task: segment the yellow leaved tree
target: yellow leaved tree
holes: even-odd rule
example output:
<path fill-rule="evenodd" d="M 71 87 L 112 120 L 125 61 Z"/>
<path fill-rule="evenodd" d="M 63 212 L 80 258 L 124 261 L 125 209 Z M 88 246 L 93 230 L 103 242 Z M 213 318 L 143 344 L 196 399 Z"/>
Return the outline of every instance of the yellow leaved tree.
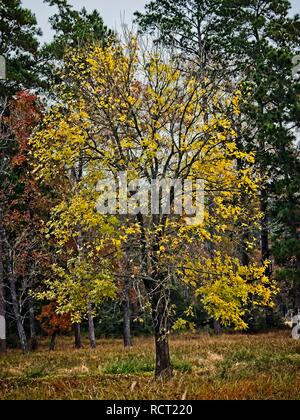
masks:
<path fill-rule="evenodd" d="M 156 377 L 168 377 L 172 375 L 168 338 L 170 331 L 170 292 L 174 284 L 185 284 L 193 291 L 195 298 L 202 301 L 208 313 L 222 323 L 240 329 L 247 328 L 243 316 L 249 303 L 266 306 L 271 305 L 276 288 L 264 274 L 265 268 L 253 262 L 243 267 L 236 252 L 241 233 L 241 226 L 251 232 L 260 217 L 255 205 L 258 187 L 251 167 L 255 159 L 253 153 L 242 153 L 237 149 L 235 123 L 239 115 L 240 92 L 225 84 L 215 86 L 203 75 L 197 73 L 189 66 L 183 66 L 163 52 L 155 50 L 141 51 L 134 37 L 125 46 L 118 42 L 104 48 L 94 45 L 84 51 L 68 51 L 65 58 L 64 85 L 60 87 L 61 102 L 52 108 L 46 116 L 41 127 L 32 140 L 37 173 L 44 179 L 68 173 L 81 164 L 81 180 L 78 184 L 79 196 L 83 190 L 91 197 L 102 204 L 94 214 L 102 248 L 116 241 L 119 254 L 125 249 L 127 240 L 135 243 L 135 252 L 139 261 L 139 269 L 134 271 L 134 277 L 147 294 L 152 315 L 156 349 Z M 54 228 L 63 235 L 72 222 L 67 211 L 56 212 L 59 216 Z M 110 212 L 119 223 L 109 234 L 100 233 Z M 89 223 L 91 211 L 82 211 L 82 203 L 71 200 L 83 223 Z M 117 200 L 102 187 L 107 179 L 116 186 Z M 245 208 L 241 198 L 243 194 L 253 198 L 253 206 Z M 85 252 L 96 253 L 97 243 L 84 243 Z M 120 174 L 125 175 L 128 183 L 120 184 Z M 77 266 L 71 280 L 76 282 L 77 271 L 82 269 Z M 251 235 L 248 235 L 248 244 L 251 249 Z M 110 273 L 117 276 L 111 264 Z"/>

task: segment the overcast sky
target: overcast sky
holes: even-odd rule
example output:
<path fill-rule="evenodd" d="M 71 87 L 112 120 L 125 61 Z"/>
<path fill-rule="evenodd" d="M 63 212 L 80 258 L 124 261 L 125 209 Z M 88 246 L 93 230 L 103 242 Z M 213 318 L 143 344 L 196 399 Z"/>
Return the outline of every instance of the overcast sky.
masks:
<path fill-rule="evenodd" d="M 80 9 L 85 6 L 87 10 L 97 9 L 100 13 L 104 20 L 105 25 L 112 29 L 121 30 L 121 22 L 123 21 L 129 24 L 132 22 L 133 14 L 136 10 L 143 10 L 144 6 L 147 2 L 146 0 L 69 0 L 69 3 L 76 9 Z M 39 25 L 43 32 L 43 40 L 48 41 L 51 39 L 51 31 L 49 26 L 48 19 L 55 9 L 50 7 L 41 0 L 22 0 L 23 5 L 33 11 L 36 15 Z"/>
<path fill-rule="evenodd" d="M 106 25 L 111 28 L 120 31 L 121 27 L 121 22 L 124 21 L 129 24 L 132 22 L 133 14 L 135 10 L 143 10 L 144 6 L 148 1 L 146 0 L 69 0 L 69 3 L 74 6 L 74 8 L 79 9 L 84 6 L 89 10 L 97 9 L 102 16 Z M 44 0 L 22 0 L 23 5 L 31 10 L 36 14 L 39 25 L 43 31 L 43 40 L 48 42 L 51 38 L 51 32 L 48 20 L 49 16 L 53 13 L 54 8 L 51 8 L 42 1 Z M 293 13 L 300 13 L 300 0 L 292 0 L 293 8 Z"/>

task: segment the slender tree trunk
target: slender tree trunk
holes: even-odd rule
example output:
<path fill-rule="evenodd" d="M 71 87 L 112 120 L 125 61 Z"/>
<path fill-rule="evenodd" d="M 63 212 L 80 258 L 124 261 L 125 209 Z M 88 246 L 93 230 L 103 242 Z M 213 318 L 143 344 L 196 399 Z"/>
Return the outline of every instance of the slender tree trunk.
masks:
<path fill-rule="evenodd" d="M 95 349 L 96 347 L 96 340 L 95 333 L 93 316 L 92 311 L 91 305 L 89 305 L 88 312 L 88 319 L 89 335 L 90 345 L 92 349 Z"/>
<path fill-rule="evenodd" d="M 77 257 L 79 262 L 81 262 L 82 258 L 85 255 L 83 241 L 83 236 L 80 228 L 79 227 L 78 234 L 78 243 L 77 247 L 78 255 Z M 81 335 L 81 327 L 80 323 L 75 323 L 74 325 L 75 341 L 75 347 L 76 349 L 80 349 L 84 346 L 82 346 Z M 91 312 L 91 308 L 88 312 L 89 335 L 91 343 L 91 347 L 96 346 L 95 340 L 94 337 L 93 338 L 94 332 L 94 325 Z M 73 168 L 76 181 L 76 182 L 80 182 L 80 180 L 82 176 L 82 159 L 80 159 L 78 173 L 76 176 L 76 172 Z M 93 339 L 94 339 L 94 343 L 92 343 Z"/>
<path fill-rule="evenodd" d="M 250 259 L 249 254 L 247 248 L 247 244 L 249 240 L 249 234 L 248 230 L 245 230 L 242 234 L 240 249 L 240 259 L 241 263 L 244 267 L 248 267 L 250 263 Z"/>
<path fill-rule="evenodd" d="M 79 323 L 75 323 L 74 325 L 75 339 L 75 347 L 76 349 L 80 349 L 82 348 L 81 333 L 81 325 Z"/>
<path fill-rule="evenodd" d="M 31 298 L 30 300 L 29 303 L 29 313 L 30 333 L 30 348 L 33 352 L 34 351 L 38 349 L 38 342 L 37 338 L 36 329 L 35 316 L 33 303 Z"/>
<path fill-rule="evenodd" d="M 262 188 L 261 195 L 261 200 L 260 205 L 263 216 L 261 222 L 261 259 L 263 264 L 270 260 L 269 234 L 269 229 L 268 206 L 268 196 L 266 188 Z M 265 313 L 266 324 L 268 328 L 273 328 L 273 308 L 266 308 Z M 265 273 L 267 277 L 271 278 L 272 270 L 270 264 L 269 264 L 266 269 Z"/>
<path fill-rule="evenodd" d="M 293 281 L 293 286 L 292 290 L 295 297 L 294 309 L 296 309 L 296 314 L 297 312 L 300 316 L 299 310 L 300 312 L 300 282 L 298 281 Z M 294 232 L 294 237 L 297 242 L 300 243 L 300 229 L 298 232 L 299 227 L 297 226 L 296 225 Z M 300 274 L 300 255 L 298 255 L 296 256 L 295 267 L 299 274 Z"/>
<path fill-rule="evenodd" d="M 164 290 L 157 290 L 159 291 L 154 291 L 152 299 L 152 314 L 154 326 L 155 336 L 156 359 L 156 363 L 155 374 L 156 378 L 168 379 L 173 376 L 173 371 L 171 363 L 169 347 L 169 342 L 168 338 L 169 334 L 168 309 L 168 300 L 165 294 L 168 293 Z"/>
<path fill-rule="evenodd" d="M 5 300 L 4 277 L 4 266 L 3 262 L 4 258 L 3 237 L 4 237 L 3 232 L 3 224 L 2 211 L 0 208 L 0 353 L 6 353 L 6 315 Z"/>
<path fill-rule="evenodd" d="M 245 266 L 249 266 L 250 262 L 249 253 L 248 255 L 247 248 L 247 242 L 249 239 L 249 235 L 246 231 L 243 235 L 242 239 L 241 250 L 241 255 L 240 260 L 242 265 Z"/>
<path fill-rule="evenodd" d="M 242 265 L 245 266 L 249 266 L 250 260 L 249 254 L 247 248 L 247 244 L 249 240 L 249 229 L 246 227 L 242 232 L 241 242 L 240 246 L 238 250 L 238 256 Z M 242 128 L 242 116 L 240 115 L 237 125 L 236 130 L 238 134 L 237 141 L 238 147 L 240 151 L 244 151 L 244 147 L 241 136 Z M 246 206 L 249 205 L 249 199 L 245 191 L 241 191 L 241 199 L 242 205 Z M 246 168 L 243 159 L 237 159 L 237 170 L 241 171 Z"/>
<path fill-rule="evenodd" d="M 129 286 L 127 283 L 125 286 L 123 302 L 122 307 L 123 305 L 123 328 L 124 346 L 126 347 L 130 347 L 132 346 L 131 325 L 131 318 L 130 301 L 129 290 Z"/>
<path fill-rule="evenodd" d="M 261 204 L 260 202 L 261 211 L 263 215 L 261 222 L 261 254 L 262 264 L 271 259 L 270 258 L 269 235 L 269 229 L 268 206 L 268 196 L 267 192 L 265 188 L 263 188 L 261 194 Z M 271 275 L 271 268 L 269 265 L 266 271 L 266 274 L 269 278 Z"/>
<path fill-rule="evenodd" d="M 210 240 L 208 240 L 207 243 L 207 249 L 209 254 L 212 260 L 215 256 L 215 244 Z M 214 333 L 217 335 L 221 334 L 221 326 L 219 321 L 214 319 L 213 322 L 214 329 Z M 208 209 L 210 216 L 214 216 L 213 215 L 215 211 L 215 204 L 213 200 L 211 199 L 209 199 L 208 205 Z M 210 232 L 211 236 L 213 236 L 215 232 L 215 229 L 211 227 Z"/>
<path fill-rule="evenodd" d="M 54 351 L 55 349 L 56 343 L 57 331 L 56 331 L 52 334 L 51 339 L 49 345 L 49 349 L 50 351 Z"/>
<path fill-rule="evenodd" d="M 219 321 L 218 320 L 214 320 L 214 332 L 216 335 L 220 335 L 222 333 L 222 329 Z"/>
<path fill-rule="evenodd" d="M 131 320 L 131 307 L 130 296 L 131 280 L 130 276 L 131 272 L 131 264 L 132 260 L 131 253 L 131 248 L 133 244 L 127 242 L 125 257 L 126 272 L 127 272 L 129 277 L 125 278 L 124 286 L 122 303 L 123 319 L 123 332 L 124 346 L 125 348 L 132 347 L 133 343 L 132 341 Z"/>
<path fill-rule="evenodd" d="M 8 260 L 7 266 L 8 278 L 10 290 L 12 301 L 13 310 L 16 323 L 22 351 L 25 353 L 29 351 L 29 349 L 27 339 L 23 325 L 21 315 L 19 308 L 17 296 L 16 287 L 13 270 L 13 263 L 11 255 L 9 255 Z"/>

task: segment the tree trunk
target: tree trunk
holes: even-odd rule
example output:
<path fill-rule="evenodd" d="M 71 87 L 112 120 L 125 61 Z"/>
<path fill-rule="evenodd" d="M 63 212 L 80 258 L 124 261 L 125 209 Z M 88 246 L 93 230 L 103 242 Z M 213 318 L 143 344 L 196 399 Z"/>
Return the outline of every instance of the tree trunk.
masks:
<path fill-rule="evenodd" d="M 52 334 L 51 339 L 49 345 L 49 349 L 50 351 L 54 351 L 55 349 L 56 343 L 57 331 L 56 331 Z"/>
<path fill-rule="evenodd" d="M 250 262 L 250 257 L 247 248 L 247 244 L 249 240 L 249 228 L 247 227 L 242 230 L 241 243 L 237 250 L 240 261 L 243 266 L 249 266 Z M 237 143 L 239 151 L 244 151 L 245 148 L 243 143 L 241 134 L 242 130 L 242 116 L 240 116 L 238 120 L 237 128 L 236 129 L 238 134 L 237 139 Z M 246 207 L 250 204 L 249 199 L 245 191 L 241 191 L 241 204 Z M 243 171 L 245 168 L 245 164 L 243 159 L 237 159 L 237 167 L 238 171 Z"/>
<path fill-rule="evenodd" d="M 261 192 L 261 201 L 260 203 L 261 211 L 263 215 L 261 222 L 261 255 L 262 263 L 264 263 L 270 259 L 269 236 L 269 230 L 268 207 L 268 196 L 267 192 L 265 188 L 263 188 Z M 271 275 L 271 266 L 269 265 L 266 270 L 266 276 L 270 277 Z"/>
<path fill-rule="evenodd" d="M 95 349 L 96 347 L 96 339 L 95 335 L 94 322 L 92 313 L 92 309 L 89 305 L 88 312 L 88 319 L 89 335 L 90 345 L 92 349 Z"/>
<path fill-rule="evenodd" d="M 266 188 L 262 188 L 261 195 L 261 200 L 260 205 L 263 216 L 261 222 L 261 259 L 263 264 L 270 260 L 269 234 L 269 229 L 268 206 L 268 196 Z M 265 313 L 266 324 L 267 328 L 273 328 L 273 308 L 266 308 Z M 270 264 L 266 267 L 265 275 L 270 278 L 272 273 L 272 269 Z"/>
<path fill-rule="evenodd" d="M 218 335 L 222 334 L 222 329 L 219 321 L 218 320 L 214 320 L 214 332 L 217 336 Z"/>
<path fill-rule="evenodd" d="M 249 266 L 250 262 L 249 253 L 248 255 L 247 247 L 247 243 L 249 240 L 249 234 L 246 230 L 244 233 L 243 231 L 242 239 L 240 255 L 240 260 L 242 265 L 245 266 Z"/>
<path fill-rule="evenodd" d="M 129 287 L 127 283 L 125 286 L 124 295 L 124 299 L 122 304 L 123 308 L 123 329 L 124 345 L 126 349 L 126 347 L 130 347 L 132 346 L 131 325 L 131 317 L 130 304 Z"/>
<path fill-rule="evenodd" d="M 25 353 L 29 351 L 29 349 L 27 339 L 23 325 L 21 315 L 19 308 L 17 296 L 16 287 L 13 271 L 13 263 L 11 255 L 10 256 L 9 254 L 7 267 L 9 285 L 12 301 L 13 310 L 16 323 L 22 351 Z"/>
<path fill-rule="evenodd" d="M 6 315 L 5 300 L 4 277 L 4 266 L 3 262 L 4 258 L 3 239 L 3 226 L 2 211 L 0 208 L 0 353 L 6 353 L 6 319 L 5 321 Z"/>
<path fill-rule="evenodd" d="M 33 352 L 34 351 L 38 349 L 38 343 L 36 331 L 35 316 L 33 304 L 32 299 L 30 299 L 29 304 L 29 313 L 30 333 L 30 348 Z"/>
<path fill-rule="evenodd" d="M 171 364 L 168 336 L 169 336 L 168 309 L 168 301 L 165 295 L 166 291 L 162 289 L 154 292 L 152 299 L 152 314 L 154 326 L 155 334 L 156 359 L 156 363 L 155 374 L 156 378 L 167 379 L 171 378 L 173 375 L 173 370 Z"/>
<path fill-rule="evenodd" d="M 76 349 L 80 349 L 82 348 L 81 333 L 81 325 L 79 323 L 75 323 L 74 325 L 75 339 L 75 347 Z"/>

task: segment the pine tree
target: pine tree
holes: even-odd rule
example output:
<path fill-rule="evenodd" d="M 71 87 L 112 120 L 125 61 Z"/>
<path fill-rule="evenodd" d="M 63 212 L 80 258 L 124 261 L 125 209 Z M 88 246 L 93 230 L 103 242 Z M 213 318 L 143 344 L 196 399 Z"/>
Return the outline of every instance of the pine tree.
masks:
<path fill-rule="evenodd" d="M 0 81 L 0 98 L 2 103 L 5 97 L 10 98 L 14 93 L 22 88 L 29 88 L 39 86 L 39 79 L 36 66 L 39 43 L 37 36 L 41 34 L 40 30 L 37 26 L 37 22 L 35 17 L 30 10 L 23 8 L 20 0 L 2 0 L 0 4 L 0 56 L 3 56 L 6 61 L 7 71 L 7 81 Z"/>
<path fill-rule="evenodd" d="M 90 13 L 83 7 L 80 11 L 74 10 L 72 6 L 68 4 L 67 0 L 43 0 L 51 6 L 55 6 L 58 10 L 49 20 L 52 28 L 55 33 L 53 41 L 43 46 L 41 53 L 43 64 L 41 70 L 46 86 L 54 82 L 58 83 L 59 81 L 56 70 L 62 64 L 65 52 L 67 48 L 76 48 L 80 47 L 84 48 L 87 44 L 98 43 L 103 46 L 113 34 L 104 24 L 103 20 L 98 11 L 95 10 Z"/>

